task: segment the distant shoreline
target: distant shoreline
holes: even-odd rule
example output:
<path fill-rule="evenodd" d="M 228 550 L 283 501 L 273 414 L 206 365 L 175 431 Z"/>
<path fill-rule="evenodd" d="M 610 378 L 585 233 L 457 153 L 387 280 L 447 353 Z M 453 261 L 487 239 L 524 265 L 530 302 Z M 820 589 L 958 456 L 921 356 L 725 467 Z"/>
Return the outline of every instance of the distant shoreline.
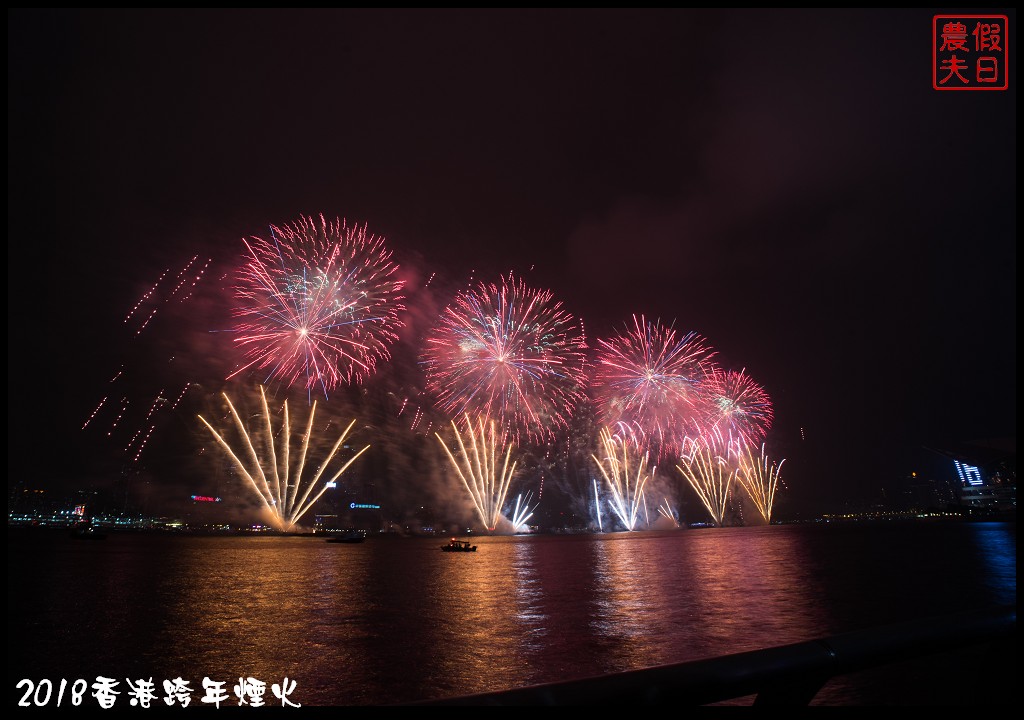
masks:
<path fill-rule="evenodd" d="M 971 523 L 981 522 L 1016 523 L 1016 512 L 991 513 L 914 515 L 910 514 L 875 515 L 835 515 L 806 520 L 772 522 L 772 525 L 825 525 L 934 523 L 938 522 Z M 326 539 L 346 534 L 344 532 L 283 532 L 270 529 L 133 527 L 101 524 L 96 529 L 112 535 L 152 535 L 194 537 L 304 537 Z M 436 538 L 456 536 L 491 537 L 578 535 L 595 534 L 612 534 L 618 531 L 560 528 L 513 534 L 460 532 L 389 531 L 383 532 L 361 530 L 367 537 Z M 72 526 L 49 524 L 9 523 L 7 531 L 16 533 L 69 534 Z M 634 531 L 638 533 L 750 528 L 767 527 L 766 525 L 727 525 L 720 529 L 701 521 L 677 528 L 651 528 Z"/>

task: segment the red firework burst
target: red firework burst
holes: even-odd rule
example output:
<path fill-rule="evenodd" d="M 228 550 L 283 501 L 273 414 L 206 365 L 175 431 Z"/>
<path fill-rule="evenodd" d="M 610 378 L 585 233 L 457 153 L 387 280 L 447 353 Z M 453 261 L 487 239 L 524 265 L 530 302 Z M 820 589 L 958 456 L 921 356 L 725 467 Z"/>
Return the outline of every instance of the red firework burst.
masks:
<path fill-rule="evenodd" d="M 537 440 L 551 437 L 555 430 L 566 427 L 577 402 L 583 398 L 585 345 L 582 328 L 549 291 L 530 288 L 511 274 L 497 283 L 481 283 L 459 294 L 443 313 L 440 322 L 428 336 L 423 357 L 428 386 L 441 408 L 454 417 L 466 413 L 489 416 L 514 437 L 522 435 Z"/>
<path fill-rule="evenodd" d="M 270 239 L 252 238 L 245 243 L 250 258 L 238 274 L 234 292 L 236 300 L 235 344 L 244 349 L 244 360 L 229 378 L 251 370 L 264 372 L 263 382 L 277 381 L 290 386 L 301 382 L 309 392 L 318 387 L 325 396 L 342 383 L 358 383 L 374 372 L 379 361 L 390 358 L 389 348 L 397 338 L 395 331 L 400 326 L 399 315 L 403 310 L 402 281 L 396 278 L 397 267 L 381 238 L 367 234 L 366 227 L 348 226 L 344 220 L 326 221 L 321 214 L 318 220 L 306 216 L 287 226 L 270 226 Z"/>
<path fill-rule="evenodd" d="M 768 393 L 744 371 L 715 371 L 709 379 L 708 427 L 718 428 L 723 434 L 730 435 L 748 446 L 757 446 L 762 442 L 771 426 L 773 418 L 773 409 Z"/>
<path fill-rule="evenodd" d="M 611 338 L 599 340 L 595 375 L 593 383 L 599 413 L 605 425 L 624 423 L 635 427 L 649 444 L 653 454 L 662 457 L 678 454 L 685 437 L 703 433 L 708 397 L 708 379 L 715 371 L 713 360 L 715 353 L 701 336 L 693 332 L 680 333 L 670 326 L 633 316 L 633 327 Z"/>

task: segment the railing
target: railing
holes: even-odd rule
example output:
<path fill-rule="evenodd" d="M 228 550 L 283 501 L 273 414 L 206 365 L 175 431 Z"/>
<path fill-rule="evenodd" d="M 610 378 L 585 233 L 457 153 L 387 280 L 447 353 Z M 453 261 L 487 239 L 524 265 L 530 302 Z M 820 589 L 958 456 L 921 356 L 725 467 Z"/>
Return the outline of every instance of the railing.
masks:
<path fill-rule="evenodd" d="M 806 706 L 830 678 L 940 653 L 1000 642 L 1000 647 L 1016 648 L 1016 606 L 937 617 L 837 635 L 820 639 L 708 659 L 551 684 L 423 702 L 415 705 L 500 706 L 649 705 L 659 704 L 704 705 L 753 696 L 755 706 Z"/>

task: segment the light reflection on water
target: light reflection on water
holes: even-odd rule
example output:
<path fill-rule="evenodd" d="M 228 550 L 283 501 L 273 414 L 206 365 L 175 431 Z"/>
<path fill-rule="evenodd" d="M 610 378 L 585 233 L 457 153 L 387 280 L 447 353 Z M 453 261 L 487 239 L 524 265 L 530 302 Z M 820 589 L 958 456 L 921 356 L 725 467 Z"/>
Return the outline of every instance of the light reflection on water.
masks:
<path fill-rule="evenodd" d="M 196 537 L 112 535 L 104 542 L 82 543 L 58 533 L 9 533 L 9 674 L 12 679 L 78 677 L 153 678 L 159 690 L 162 680 L 183 677 L 197 689 L 205 675 L 233 686 L 241 675 L 279 684 L 286 676 L 297 683 L 293 699 L 306 705 L 382 705 L 492 691 L 697 659 L 804 641 L 837 633 L 996 604 L 1016 603 L 1015 524 L 951 524 L 902 526 L 781 526 L 625 533 L 590 536 L 476 537 L 477 553 L 441 553 L 443 539 L 372 536 L 362 544 L 330 544 L 313 537 Z M 819 694 L 816 704 L 857 703 L 866 697 L 855 679 L 836 679 Z"/>
<path fill-rule="evenodd" d="M 980 564 L 985 570 L 982 580 L 990 591 L 996 603 L 1004 605 L 1016 605 L 1016 556 L 1015 533 L 1008 532 L 1005 523 L 974 523 L 971 540 L 978 555 Z"/>

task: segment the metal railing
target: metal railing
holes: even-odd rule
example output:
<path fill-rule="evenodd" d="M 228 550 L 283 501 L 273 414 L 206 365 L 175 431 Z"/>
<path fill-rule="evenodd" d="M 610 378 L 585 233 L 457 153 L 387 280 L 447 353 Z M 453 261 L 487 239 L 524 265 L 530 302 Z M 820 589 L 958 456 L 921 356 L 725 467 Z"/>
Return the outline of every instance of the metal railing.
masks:
<path fill-rule="evenodd" d="M 1016 610 L 1013 606 L 956 614 L 874 628 L 798 643 L 714 658 L 518 689 L 421 702 L 415 705 L 495 706 L 653 705 L 657 704 L 706 705 L 755 695 L 754 706 L 793 706 L 809 704 L 821 688 L 833 677 L 895 663 L 992 643 L 1009 643 L 1003 647 L 1015 648 Z"/>

